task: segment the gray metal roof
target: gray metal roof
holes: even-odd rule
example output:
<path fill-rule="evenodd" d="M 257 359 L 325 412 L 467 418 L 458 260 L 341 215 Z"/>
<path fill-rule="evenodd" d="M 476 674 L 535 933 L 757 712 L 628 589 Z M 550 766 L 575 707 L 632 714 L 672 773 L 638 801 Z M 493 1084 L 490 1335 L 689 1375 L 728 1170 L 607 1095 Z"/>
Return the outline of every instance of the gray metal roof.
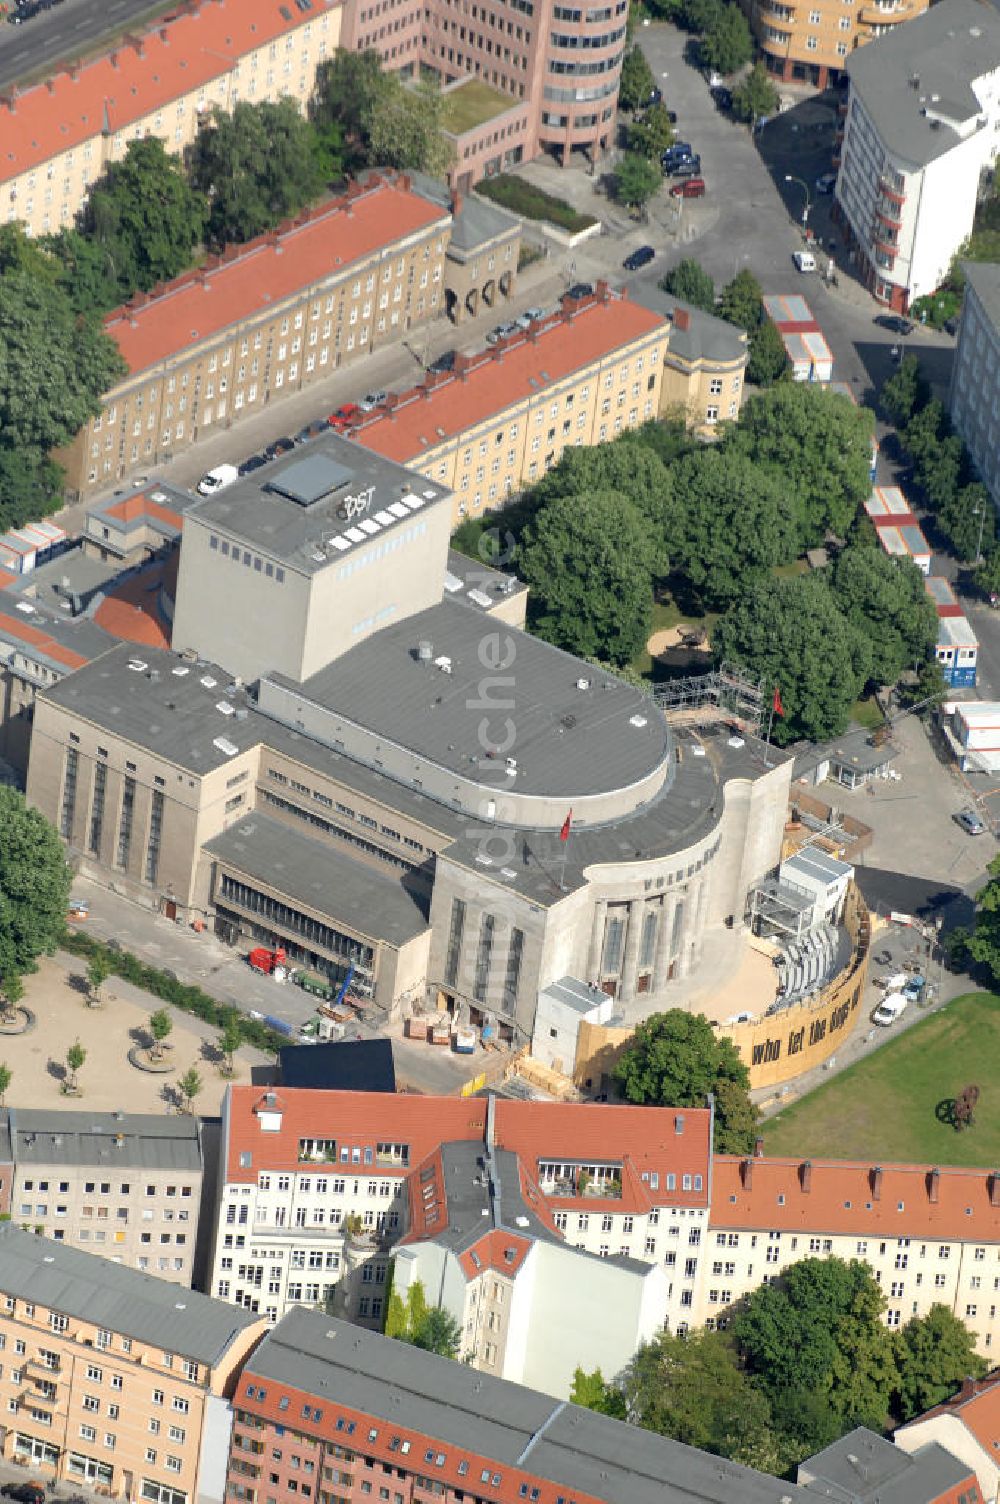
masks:
<path fill-rule="evenodd" d="M 749 355 L 745 331 L 663 290 L 655 283 L 640 282 L 629 286 L 629 293 L 635 302 L 667 316 L 670 321 L 667 346 L 668 352 L 687 362 L 701 358 L 721 362 L 733 362 Z M 685 330 L 677 325 L 673 314 L 679 308 L 689 315 L 689 326 Z"/>
<path fill-rule="evenodd" d="M 889 153 L 903 163 L 918 169 L 953 148 L 961 138 L 956 126 L 969 124 L 981 114 L 981 104 L 971 85 L 1000 65 L 1000 12 L 987 0 L 942 0 L 921 15 L 851 54 L 845 65 L 851 84 Z"/>
<path fill-rule="evenodd" d="M 433 1441 L 456 1456 L 480 1457 L 514 1470 L 517 1478 L 528 1476 L 616 1504 L 780 1504 L 795 1487 L 658 1435 L 597 1414 L 374 1333 L 299 1307 L 290 1311 L 259 1346 L 246 1366 L 244 1379 L 298 1390 L 326 1402 L 324 1428 L 340 1404 L 387 1423 L 400 1434 Z M 470 1473 L 470 1488 L 478 1489 L 478 1474 Z"/>
<path fill-rule="evenodd" d="M 410 893 L 401 880 L 333 845 L 257 811 L 205 844 L 204 850 L 227 866 L 347 928 L 356 935 L 401 945 L 427 929 L 426 900 L 419 892 Z"/>
<path fill-rule="evenodd" d="M 593 1008 L 607 1002 L 607 994 L 597 988 L 570 976 L 566 976 L 542 988 L 541 994 L 582 1015 L 589 1013 Z"/>
<path fill-rule="evenodd" d="M 829 883 L 851 876 L 854 870 L 852 865 L 842 862 L 817 846 L 800 849 L 781 863 L 781 876 L 788 873 L 817 878 Z"/>
<path fill-rule="evenodd" d="M 311 576 L 350 558 L 352 549 L 405 528 L 434 506 L 449 505 L 451 491 L 330 431 L 235 482 L 213 496 L 200 499 L 188 509 L 186 525 L 194 520 L 218 532 L 222 539 L 237 540 L 302 575 Z M 362 512 L 354 518 L 346 516 L 345 502 L 367 497 Z"/>
<path fill-rule="evenodd" d="M 961 264 L 967 284 L 971 286 L 994 330 L 1000 331 L 1000 264 L 965 261 Z"/>
<path fill-rule="evenodd" d="M 300 693 L 437 766 L 464 777 L 478 778 L 493 791 L 498 781 L 482 774 L 481 728 L 485 711 L 483 683 L 491 680 L 466 610 L 453 600 L 445 601 L 377 632 L 316 673 L 301 686 Z M 621 680 L 514 627 L 503 626 L 502 658 L 511 658 L 510 715 L 517 729 L 517 794 L 580 797 L 626 787 L 650 774 L 668 755 L 671 739 L 663 716 L 649 699 Z M 417 658 L 421 641 L 431 643 L 433 656 L 451 659 L 448 675 Z M 642 725 L 631 725 L 632 716 L 642 716 Z M 576 687 L 582 676 L 588 683 L 586 690 Z M 496 716 L 502 735 L 503 711 Z M 275 682 L 291 682 L 275 674 Z"/>
<path fill-rule="evenodd" d="M 420 172 L 410 172 L 411 186 L 416 193 L 433 203 L 453 213 L 452 226 L 448 250 L 460 252 L 458 259 L 512 233 L 523 225 L 520 217 L 484 198 L 471 194 L 460 196 L 456 213 L 454 196 L 446 183 Z M 509 108 L 515 107 L 517 103 L 512 97 Z"/>
<path fill-rule="evenodd" d="M 974 1470 L 935 1441 L 910 1454 L 867 1428 L 858 1427 L 800 1465 L 797 1475 L 808 1500 L 826 1499 L 835 1504 L 932 1504 L 970 1477 Z"/>
<path fill-rule="evenodd" d="M 11 1223 L 0 1223 L 0 1292 L 159 1347 L 164 1351 L 212 1365 L 220 1361 L 239 1334 L 260 1318 L 228 1304 L 93 1255 L 23 1231 Z"/>
<path fill-rule="evenodd" d="M 445 1142 L 440 1149 L 443 1173 L 443 1187 L 447 1205 L 447 1224 L 442 1230 L 433 1232 L 433 1242 L 458 1253 L 475 1246 L 486 1233 L 500 1226 L 531 1240 L 540 1239 L 562 1243 L 537 1216 L 521 1194 L 518 1156 L 509 1150 L 495 1149 L 492 1155 L 492 1193 L 488 1179 L 483 1172 L 485 1150 L 482 1140 Z"/>
<path fill-rule="evenodd" d="M 447 571 L 445 579 L 445 590 L 450 597 L 484 612 L 503 600 L 527 594 L 528 586 L 514 575 L 495 570 L 450 548 L 447 557 Z M 490 604 L 485 606 L 481 599 L 470 596 L 470 591 L 487 598 Z"/>
<path fill-rule="evenodd" d="M 111 1169 L 131 1167 L 153 1170 L 174 1170 L 200 1175 L 203 1165 L 199 1122 L 195 1117 L 10 1108 L 7 1115 L 12 1157 L 18 1166 L 38 1165 L 89 1166 Z"/>
<path fill-rule="evenodd" d="M 166 650 L 125 643 L 117 644 L 102 656 L 41 693 L 68 711 L 199 776 L 227 763 L 232 756 L 262 741 L 262 729 L 244 690 L 234 686 L 230 673 L 211 663 L 186 659 Z"/>

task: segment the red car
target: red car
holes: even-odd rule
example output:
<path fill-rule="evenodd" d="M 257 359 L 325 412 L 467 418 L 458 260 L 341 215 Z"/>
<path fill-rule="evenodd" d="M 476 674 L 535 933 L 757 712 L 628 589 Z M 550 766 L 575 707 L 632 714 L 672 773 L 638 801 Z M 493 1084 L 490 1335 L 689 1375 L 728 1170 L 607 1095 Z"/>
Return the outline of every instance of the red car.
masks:
<path fill-rule="evenodd" d="M 670 190 L 670 196 L 677 198 L 699 198 L 705 196 L 706 186 L 704 179 L 700 177 L 690 177 L 673 185 Z"/>
<path fill-rule="evenodd" d="M 354 403 L 345 403 L 329 416 L 328 421 L 330 428 L 337 432 L 343 432 L 347 429 L 357 424 L 363 415 L 358 405 Z"/>

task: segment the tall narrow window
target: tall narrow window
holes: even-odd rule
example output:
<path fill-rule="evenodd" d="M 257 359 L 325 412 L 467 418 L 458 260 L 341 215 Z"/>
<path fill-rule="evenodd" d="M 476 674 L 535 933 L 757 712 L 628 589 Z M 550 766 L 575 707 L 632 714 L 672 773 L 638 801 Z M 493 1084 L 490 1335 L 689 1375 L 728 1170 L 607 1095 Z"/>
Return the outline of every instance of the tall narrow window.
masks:
<path fill-rule="evenodd" d="M 455 897 L 452 903 L 451 921 L 445 967 L 445 984 L 453 987 L 457 980 L 460 955 L 464 932 L 466 912 L 466 903 Z"/>
<path fill-rule="evenodd" d="M 620 917 L 609 916 L 606 924 L 603 957 L 602 962 L 602 972 L 607 975 L 615 975 L 620 972 L 624 931 L 624 919 Z"/>
<path fill-rule="evenodd" d="M 671 941 L 671 955 L 676 955 L 679 948 L 684 918 L 684 905 L 683 901 L 678 901 L 675 912 Z"/>
<path fill-rule="evenodd" d="M 66 839 L 71 838 L 75 812 L 76 796 L 79 760 L 79 755 L 76 749 L 68 748 L 66 755 L 65 774 L 59 826 L 61 836 Z"/>
<path fill-rule="evenodd" d="M 485 1001 L 488 987 L 495 925 L 494 917 L 489 914 L 483 914 L 481 922 L 473 990 L 475 998 L 479 1001 Z"/>
<path fill-rule="evenodd" d="M 647 911 L 644 917 L 640 945 L 639 965 L 642 970 L 652 967 L 654 960 L 659 911 L 655 908 Z"/>
<path fill-rule="evenodd" d="M 149 832 L 145 863 L 145 881 L 155 883 L 157 876 L 163 817 L 164 797 L 162 791 L 154 790 L 152 795 Z"/>
<path fill-rule="evenodd" d="M 107 781 L 107 765 L 102 762 L 96 762 L 94 772 L 94 782 L 88 845 L 89 852 L 96 855 L 100 853 Z"/>
<path fill-rule="evenodd" d="M 511 933 L 511 938 L 507 958 L 505 985 L 505 999 L 508 1005 L 512 1006 L 516 1003 L 519 985 L 522 961 L 524 936 L 520 929 L 514 928 Z"/>
<path fill-rule="evenodd" d="M 126 776 L 124 782 L 116 858 L 116 863 L 121 869 L 127 868 L 131 841 L 136 785 L 134 777 Z"/>

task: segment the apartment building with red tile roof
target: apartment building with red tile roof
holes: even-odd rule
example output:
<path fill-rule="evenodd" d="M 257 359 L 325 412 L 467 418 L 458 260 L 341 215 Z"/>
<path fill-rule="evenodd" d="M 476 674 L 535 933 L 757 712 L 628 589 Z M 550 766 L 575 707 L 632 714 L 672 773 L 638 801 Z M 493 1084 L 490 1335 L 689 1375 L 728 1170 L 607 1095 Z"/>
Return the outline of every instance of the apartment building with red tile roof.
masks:
<path fill-rule="evenodd" d="M 22 221 L 32 235 L 53 232 L 71 223 L 93 182 L 125 153 L 129 141 L 156 134 L 170 151 L 179 152 L 189 145 L 213 105 L 229 110 L 238 99 L 252 102 L 289 95 L 304 105 L 312 91 L 317 64 L 336 50 L 340 36 L 341 7 L 326 0 L 186 0 L 145 30 L 123 37 L 112 49 L 89 61 L 68 61 L 45 80 L 22 91 L 12 87 L 0 99 L 0 184 L 3 188 L 0 222 Z"/>
<path fill-rule="evenodd" d="M 935 1442 L 944 1447 L 974 1470 L 983 1500 L 988 1504 L 994 1504 L 1000 1494 L 1000 1368 L 981 1379 L 968 1378 L 955 1395 L 897 1430 L 894 1437 L 897 1447 L 912 1454 Z"/>
<path fill-rule="evenodd" d="M 105 397 L 101 413 L 86 425 L 63 456 L 69 490 L 80 499 L 111 487 L 140 466 L 148 467 L 256 411 L 275 398 L 299 390 L 432 318 L 442 305 L 444 265 L 451 223 L 451 211 L 413 191 L 406 176 L 385 173 L 351 185 L 345 195 L 314 207 L 243 247 L 232 247 L 149 294 L 139 294 L 104 320 L 130 371 Z"/>
<path fill-rule="evenodd" d="M 669 325 L 663 317 L 599 282 L 592 296 L 578 300 L 564 298 L 556 310 L 477 355 L 457 358 L 453 372 L 428 376 L 422 384 L 391 398 L 387 410 L 361 425 L 355 434 L 357 443 L 448 485 L 454 493 L 455 521 L 493 509 L 556 463 L 567 447 L 597 444 L 658 415 Z"/>

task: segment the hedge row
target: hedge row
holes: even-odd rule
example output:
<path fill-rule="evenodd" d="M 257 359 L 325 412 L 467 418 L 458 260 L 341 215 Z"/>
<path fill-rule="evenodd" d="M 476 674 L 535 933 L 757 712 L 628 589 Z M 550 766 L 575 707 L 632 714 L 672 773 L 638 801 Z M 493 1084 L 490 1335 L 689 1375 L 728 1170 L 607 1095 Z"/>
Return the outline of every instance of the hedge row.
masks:
<path fill-rule="evenodd" d="M 116 975 L 183 1011 L 194 1014 L 207 1023 L 221 1030 L 230 1020 L 235 1019 L 243 1042 L 273 1054 L 292 1041 L 258 1020 L 253 1019 L 229 1005 L 221 1003 L 196 985 L 183 983 L 166 972 L 144 962 L 132 953 L 114 946 L 109 946 L 78 930 L 66 930 L 61 943 L 64 950 L 87 960 L 96 955 L 105 957 L 111 974 Z"/>
<path fill-rule="evenodd" d="M 597 222 L 593 216 L 580 213 L 564 200 L 555 197 L 525 180 L 515 177 L 502 175 L 480 181 L 475 191 L 528 220 L 547 221 L 574 235 L 591 227 Z"/>

